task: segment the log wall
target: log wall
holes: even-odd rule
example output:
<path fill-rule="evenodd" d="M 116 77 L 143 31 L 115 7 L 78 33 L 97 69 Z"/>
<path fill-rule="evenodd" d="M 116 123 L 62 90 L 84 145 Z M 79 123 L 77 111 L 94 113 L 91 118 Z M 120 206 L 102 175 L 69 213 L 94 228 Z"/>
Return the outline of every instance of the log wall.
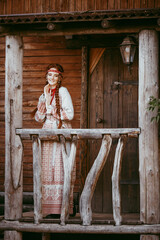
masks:
<path fill-rule="evenodd" d="M 41 128 L 42 124 L 36 122 L 31 114 L 37 105 L 39 96 L 43 93 L 43 89 L 46 83 L 45 76 L 45 70 L 48 64 L 55 62 L 60 63 L 64 68 L 64 73 L 63 86 L 68 88 L 72 98 L 75 111 L 75 116 L 72 122 L 72 128 L 80 128 L 80 116 L 81 82 L 81 50 L 70 50 L 66 49 L 65 41 L 64 37 L 23 37 L 24 47 L 23 77 L 23 128 Z M 0 191 L 4 191 L 4 172 L 5 150 L 5 142 L 4 138 L 5 132 L 4 106 L 5 84 L 5 74 L 4 70 L 5 56 L 5 39 L 0 37 L 0 167 Z M 23 161 L 24 173 L 24 191 L 32 191 L 33 178 L 33 174 L 32 145 L 31 141 L 24 140 L 24 157 Z M 76 191 L 78 191 L 78 185 L 79 187 L 78 179 L 79 163 L 77 160 L 77 172 Z M 79 156 L 77 150 L 77 158 Z"/>
<path fill-rule="evenodd" d="M 30 13 L 34 13 L 55 12 L 72 12 L 77 11 L 98 10 L 113 10 L 124 9 L 145 8 L 156 8 L 160 7 L 160 1 L 158 0 L 134 0 L 136 1 L 130 0 L 116 0 L 118 1 L 112 0 L 51 0 L 36 0 L 38 1 L 32 0 L 24 0 L 26 1 L 18 0 L 1 0 L 0 3 L 0 14 L 9 14 Z"/>

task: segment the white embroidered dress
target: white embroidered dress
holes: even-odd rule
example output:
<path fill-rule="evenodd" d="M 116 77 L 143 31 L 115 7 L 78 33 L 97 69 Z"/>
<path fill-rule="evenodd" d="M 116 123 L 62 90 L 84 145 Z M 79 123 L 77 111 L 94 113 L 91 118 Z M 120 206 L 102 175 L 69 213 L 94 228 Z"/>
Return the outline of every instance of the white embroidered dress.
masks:
<path fill-rule="evenodd" d="M 42 141 L 42 214 L 61 214 L 61 208 L 63 191 L 64 173 L 63 166 L 62 151 L 61 144 L 57 142 L 49 141 Z M 61 119 L 62 121 L 62 128 L 71 128 L 70 120 L 72 120 L 74 116 L 74 111 L 71 97 L 68 91 L 65 87 L 60 87 L 59 91 Z M 37 110 L 35 116 L 35 120 L 39 122 L 44 122 L 43 129 L 54 129 L 58 128 L 59 121 L 57 118 L 56 110 L 55 95 L 49 109 L 52 114 L 46 114 L 48 112 L 42 113 Z M 38 106 L 45 103 L 47 108 L 47 102 L 51 97 L 49 93 L 49 84 L 44 89 L 44 94 L 40 95 Z M 75 177 L 74 175 L 74 179 L 72 183 L 72 190 L 70 206 L 70 213 L 72 213 L 73 205 L 73 190 Z M 66 149 L 69 154 L 70 148 L 70 143 L 66 143 Z M 74 173 L 75 176 L 75 170 Z"/>

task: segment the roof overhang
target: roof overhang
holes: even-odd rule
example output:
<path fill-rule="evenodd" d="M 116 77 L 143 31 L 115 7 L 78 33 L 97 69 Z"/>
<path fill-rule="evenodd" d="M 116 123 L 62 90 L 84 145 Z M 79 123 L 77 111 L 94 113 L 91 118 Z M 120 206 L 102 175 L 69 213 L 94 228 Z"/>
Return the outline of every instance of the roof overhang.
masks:
<path fill-rule="evenodd" d="M 0 36 L 4 36 L 10 34 L 18 34 L 24 36 L 62 36 L 85 35 L 106 34 L 136 34 L 142 29 L 154 29 L 160 32 L 160 8 L 156 8 L 152 9 L 141 9 L 119 10 L 94 11 L 76 12 L 58 12 L 40 13 L 22 14 L 0 15 Z M 50 29 L 50 25 L 52 25 Z"/>
<path fill-rule="evenodd" d="M 142 9 L 120 10 L 113 10 L 99 11 L 67 12 L 58 12 L 40 13 L 22 14 L 18 14 L 0 15 L 0 24 L 24 24 L 43 23 L 47 23 L 51 22 L 55 23 L 74 22 L 84 22 L 89 21 L 94 22 L 101 21 L 105 19 L 107 20 L 111 20 L 142 19 L 152 19 L 159 18 L 160 16 L 160 8 L 156 8 L 152 9 Z"/>

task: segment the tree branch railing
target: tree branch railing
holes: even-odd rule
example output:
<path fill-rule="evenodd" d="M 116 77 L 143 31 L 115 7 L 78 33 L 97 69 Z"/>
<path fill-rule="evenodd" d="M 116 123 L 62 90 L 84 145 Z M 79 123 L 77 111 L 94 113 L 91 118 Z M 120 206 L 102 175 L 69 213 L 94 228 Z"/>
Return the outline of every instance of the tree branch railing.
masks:
<path fill-rule="evenodd" d="M 120 178 L 122 158 L 124 150 L 126 139 L 132 137 L 136 137 L 137 138 L 140 133 L 140 128 L 117 128 L 115 129 L 47 129 L 16 129 L 16 134 L 20 136 L 21 140 L 31 139 L 33 143 L 32 145 L 33 151 L 33 163 L 34 205 L 34 221 L 37 225 L 42 217 L 41 208 L 41 200 L 42 196 L 41 189 L 41 140 L 48 140 L 57 141 L 62 143 L 62 150 L 64 169 L 64 181 L 63 194 L 61 214 L 61 225 L 65 225 L 65 222 L 68 217 L 68 210 L 71 187 L 72 176 L 73 168 L 75 163 L 76 155 L 76 144 L 77 140 L 88 139 L 102 139 L 101 147 L 99 153 L 92 166 L 87 176 L 83 190 L 80 199 L 80 213 L 83 225 L 90 225 L 92 220 L 91 200 L 100 174 L 104 166 L 111 148 L 112 140 L 114 137 L 119 139 L 116 149 L 113 169 L 112 180 L 112 188 L 113 210 L 113 217 L 116 225 L 121 225 L 121 201 L 120 188 L 119 186 L 120 182 Z M 71 141 L 71 151 L 69 157 L 65 150 L 65 140 Z"/>

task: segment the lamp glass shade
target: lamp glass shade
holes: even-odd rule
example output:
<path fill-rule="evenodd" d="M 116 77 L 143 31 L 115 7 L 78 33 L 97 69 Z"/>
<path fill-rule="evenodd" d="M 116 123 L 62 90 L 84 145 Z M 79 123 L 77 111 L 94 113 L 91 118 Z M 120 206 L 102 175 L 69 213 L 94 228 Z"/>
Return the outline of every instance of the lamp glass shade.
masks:
<path fill-rule="evenodd" d="M 133 63 L 135 54 L 136 46 L 136 45 L 131 37 L 126 37 L 123 41 L 121 45 L 120 46 L 120 50 L 122 58 L 124 64 L 129 65 L 131 65 Z"/>

